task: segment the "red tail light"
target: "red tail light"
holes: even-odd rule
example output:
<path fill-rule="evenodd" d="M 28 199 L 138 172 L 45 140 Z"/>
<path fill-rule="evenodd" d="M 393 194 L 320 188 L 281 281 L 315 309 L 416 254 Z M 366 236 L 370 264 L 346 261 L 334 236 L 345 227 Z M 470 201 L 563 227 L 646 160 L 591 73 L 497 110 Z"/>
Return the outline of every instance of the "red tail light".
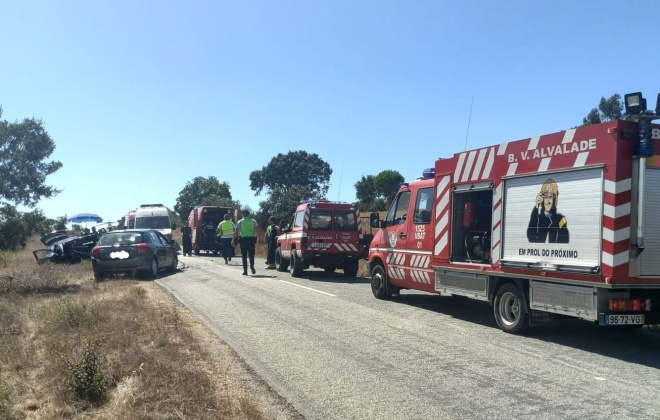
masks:
<path fill-rule="evenodd" d="M 613 311 L 651 311 L 651 299 L 611 299 L 609 305 L 609 309 Z"/>
<path fill-rule="evenodd" d="M 137 246 L 137 253 L 140 254 L 147 254 L 149 251 L 148 245 L 145 243 L 138 243 Z"/>
<path fill-rule="evenodd" d="M 98 245 L 96 245 L 92 250 L 91 256 L 92 255 L 94 257 L 98 257 L 99 255 L 99 251 L 100 249 Z"/>

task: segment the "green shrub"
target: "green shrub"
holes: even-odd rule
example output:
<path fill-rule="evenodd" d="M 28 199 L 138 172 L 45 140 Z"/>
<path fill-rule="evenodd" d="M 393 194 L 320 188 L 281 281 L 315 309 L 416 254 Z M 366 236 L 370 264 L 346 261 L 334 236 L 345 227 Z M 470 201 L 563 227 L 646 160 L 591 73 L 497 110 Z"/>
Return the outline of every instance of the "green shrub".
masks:
<path fill-rule="evenodd" d="M 73 392 L 80 398 L 93 402 L 97 402 L 104 399 L 108 388 L 113 385 L 113 380 L 105 376 L 101 368 L 98 355 L 95 348 L 88 343 L 83 350 L 82 354 L 79 360 L 67 360 L 67 371 L 68 375 L 66 387 Z"/>

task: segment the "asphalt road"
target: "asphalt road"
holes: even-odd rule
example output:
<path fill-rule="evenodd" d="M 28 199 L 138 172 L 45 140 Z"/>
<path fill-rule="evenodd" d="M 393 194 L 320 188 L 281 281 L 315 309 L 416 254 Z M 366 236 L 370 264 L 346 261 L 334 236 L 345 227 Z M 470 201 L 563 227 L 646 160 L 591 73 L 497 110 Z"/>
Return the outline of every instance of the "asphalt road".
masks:
<path fill-rule="evenodd" d="M 185 269 L 157 280 L 224 340 L 272 387 L 308 419 L 660 419 L 660 335 L 641 331 L 624 333 L 604 330 L 589 322 L 568 319 L 560 325 L 536 330 L 529 336 L 515 336 L 501 332 L 496 326 L 488 304 L 467 299 L 406 291 L 391 301 L 375 300 L 367 278 L 345 279 L 341 270 L 331 275 L 316 269 L 305 271 L 303 278 L 294 279 L 288 274 L 265 269 L 263 260 L 257 261 L 257 275 L 241 276 L 240 257 L 226 266 L 221 258 L 210 256 L 180 257 Z"/>

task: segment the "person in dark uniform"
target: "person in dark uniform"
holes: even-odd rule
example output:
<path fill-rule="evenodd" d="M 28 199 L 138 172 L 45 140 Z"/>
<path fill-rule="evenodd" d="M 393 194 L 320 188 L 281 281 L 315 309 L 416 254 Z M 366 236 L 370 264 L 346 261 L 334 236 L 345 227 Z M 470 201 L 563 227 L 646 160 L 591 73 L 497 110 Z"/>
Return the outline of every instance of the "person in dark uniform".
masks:
<path fill-rule="evenodd" d="M 569 243 L 570 238 L 567 223 L 566 217 L 557 211 L 558 197 L 558 189 L 556 183 L 549 177 L 542 186 L 540 193 L 536 196 L 536 205 L 532 210 L 527 232 L 528 241 L 534 243 Z"/>
<path fill-rule="evenodd" d="M 181 228 L 182 239 L 183 245 L 183 255 L 192 255 L 192 230 L 187 223 L 184 223 Z"/>
<path fill-rule="evenodd" d="M 271 216 L 268 220 L 269 224 L 266 230 L 265 240 L 267 247 L 267 257 L 266 259 L 267 269 L 275 269 L 275 253 L 277 246 L 278 228 L 275 222 L 275 217 Z"/>

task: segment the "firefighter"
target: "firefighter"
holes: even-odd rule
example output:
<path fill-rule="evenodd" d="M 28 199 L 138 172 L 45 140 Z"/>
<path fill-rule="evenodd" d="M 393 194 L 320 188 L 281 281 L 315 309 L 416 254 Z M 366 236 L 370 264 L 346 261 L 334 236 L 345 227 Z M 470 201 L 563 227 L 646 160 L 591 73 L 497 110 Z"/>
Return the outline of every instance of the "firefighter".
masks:
<path fill-rule="evenodd" d="M 247 209 L 242 211 L 243 218 L 237 222 L 234 235 L 234 242 L 237 238 L 240 245 L 243 269 L 243 275 L 247 275 L 248 258 L 250 265 L 251 273 L 254 274 L 256 273 L 254 266 L 256 238 L 256 229 L 258 225 L 256 221 L 250 217 L 250 213 Z"/>
<path fill-rule="evenodd" d="M 266 269 L 275 269 L 275 253 L 277 246 L 277 237 L 279 233 L 279 229 L 275 222 L 275 217 L 271 216 L 268 220 L 269 225 L 266 230 L 265 242 L 267 246 L 267 255 L 266 262 L 267 266 Z"/>
<path fill-rule="evenodd" d="M 527 232 L 528 241 L 534 243 L 569 243 L 570 238 L 567 223 L 566 217 L 557 212 L 558 196 L 558 188 L 555 182 L 549 177 L 542 186 L 540 191 L 536 198 L 536 205 L 532 210 Z"/>
<path fill-rule="evenodd" d="M 220 240 L 222 251 L 222 255 L 226 265 L 231 260 L 233 248 L 231 244 L 235 226 L 231 219 L 231 214 L 224 214 L 224 220 L 219 223 L 217 227 L 217 231 L 216 235 Z"/>
<path fill-rule="evenodd" d="M 183 255 L 192 255 L 192 230 L 187 223 L 184 223 L 181 228 L 182 239 L 183 245 Z"/>

